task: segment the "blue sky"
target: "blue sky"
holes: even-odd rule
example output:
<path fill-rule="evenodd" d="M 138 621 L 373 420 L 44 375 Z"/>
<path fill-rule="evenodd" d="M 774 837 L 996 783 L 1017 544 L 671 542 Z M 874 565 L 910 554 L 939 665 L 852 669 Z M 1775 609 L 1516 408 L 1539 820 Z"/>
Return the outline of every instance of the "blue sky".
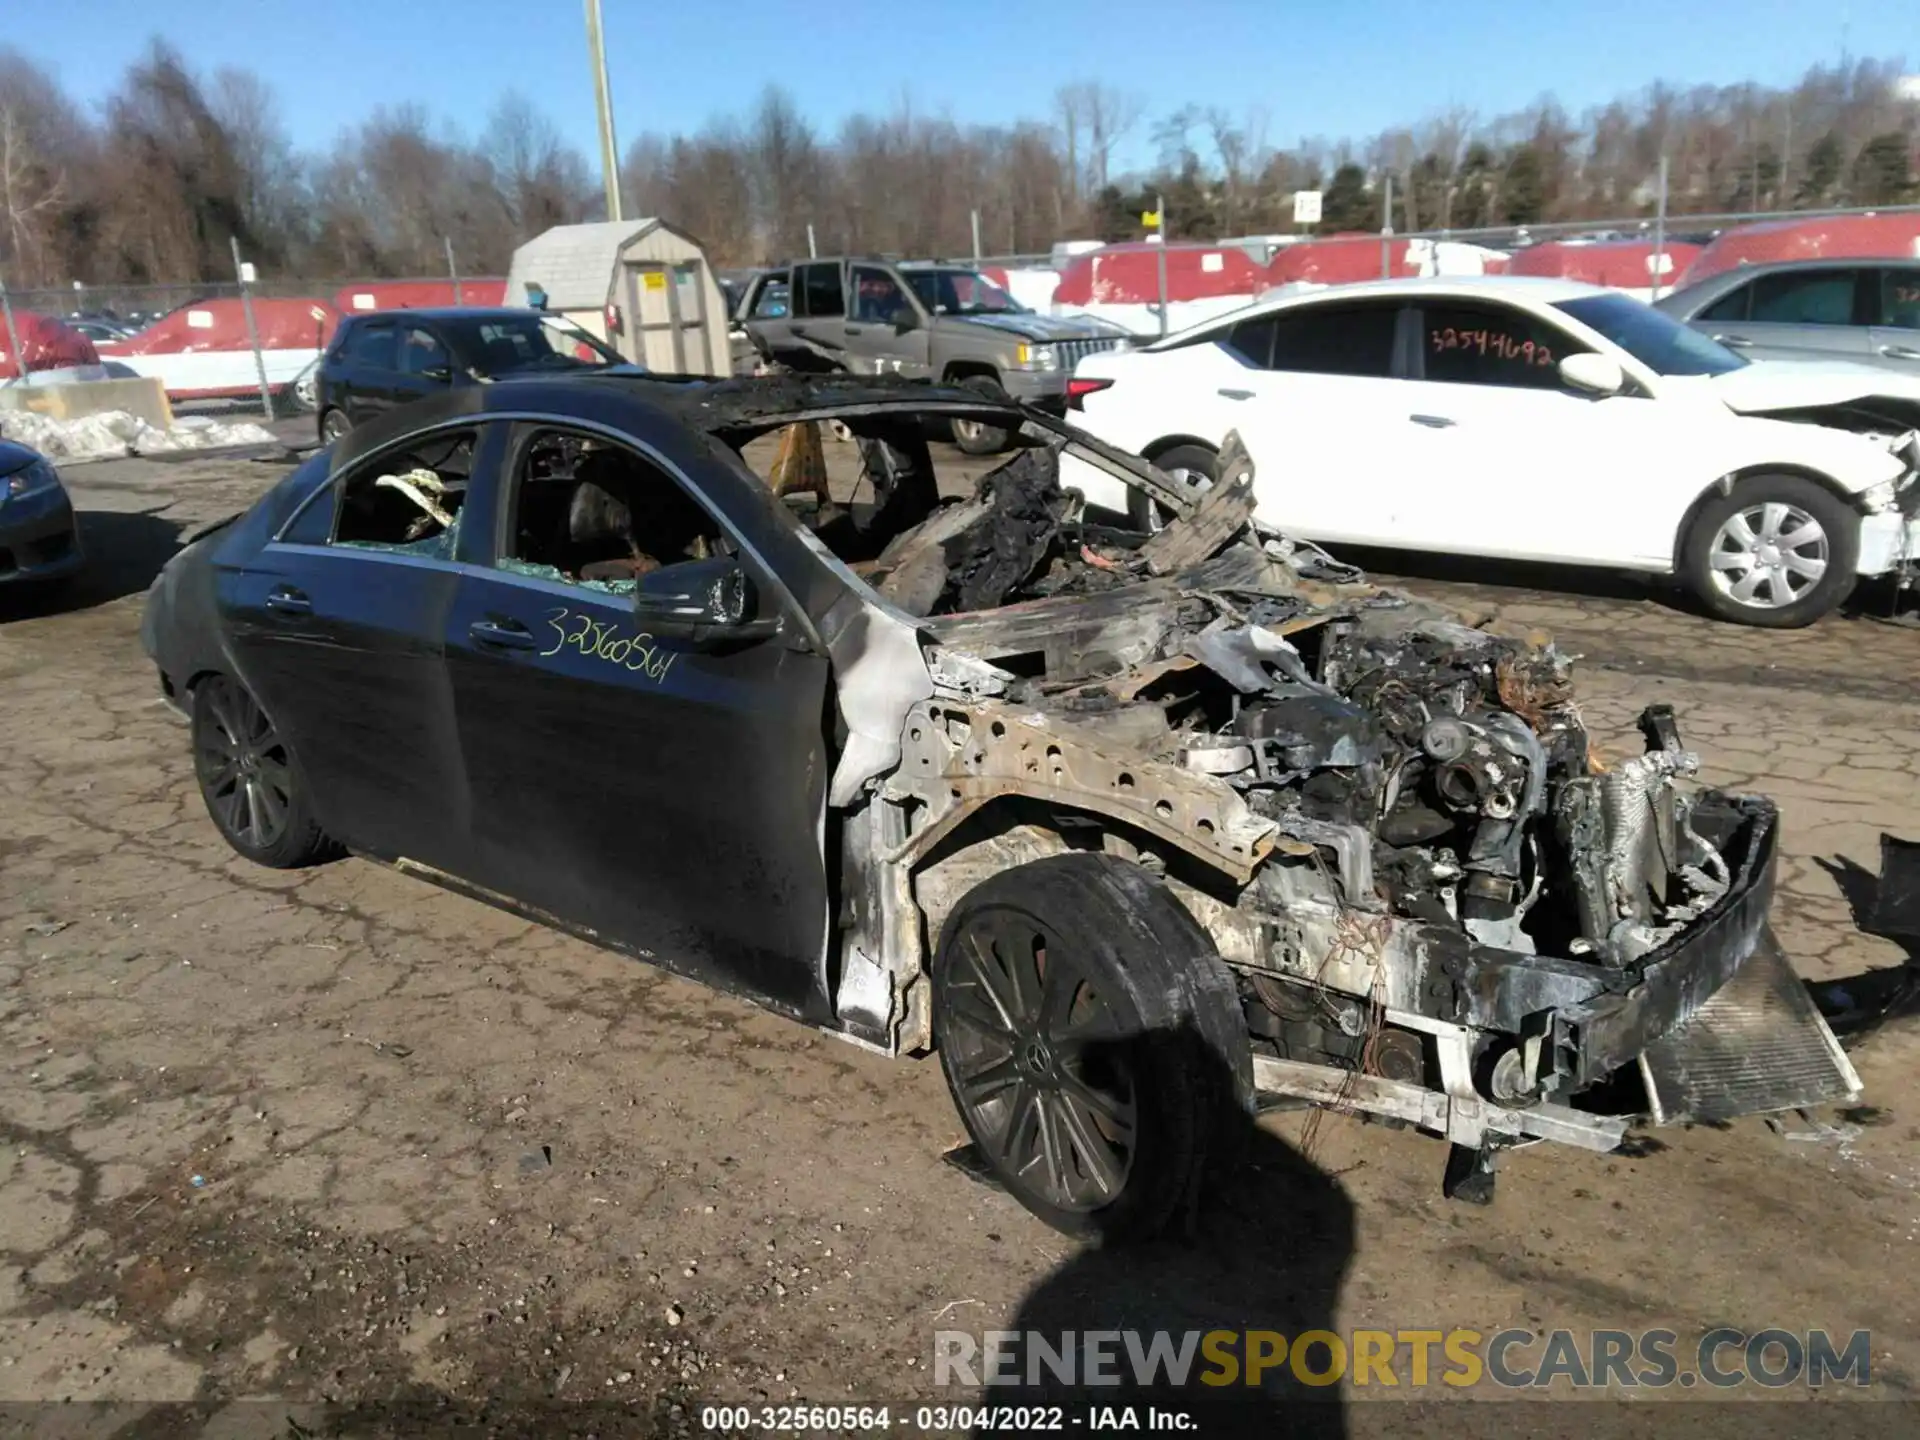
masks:
<path fill-rule="evenodd" d="M 1303 134 L 1363 135 L 1461 104 L 1489 118 L 1552 90 L 1574 111 L 1661 78 L 1688 83 L 1783 82 L 1842 53 L 1897 57 L 1916 41 L 1914 0 L 1371 0 L 1096 0 L 1075 4 L 982 0 L 927 8 L 884 0 L 603 0 L 618 137 L 696 127 L 715 113 L 743 110 L 767 81 L 782 82 L 825 129 L 853 110 L 889 110 L 909 91 L 917 109 L 969 123 L 1045 115 L 1058 84 L 1090 77 L 1142 93 L 1155 113 L 1192 101 L 1241 115 L 1263 107 L 1270 144 L 1291 144 Z M 593 105 L 580 0 L 199 0 L 168 6 L 145 0 L 0 0 L 0 39 L 48 66 L 76 99 L 97 103 L 156 31 L 202 68 L 251 67 L 273 86 L 296 144 L 317 148 L 374 106 L 412 100 L 472 131 L 501 90 L 521 87 L 586 154 L 594 154 Z M 1143 125 L 1119 159 L 1132 164 L 1150 158 Z"/>

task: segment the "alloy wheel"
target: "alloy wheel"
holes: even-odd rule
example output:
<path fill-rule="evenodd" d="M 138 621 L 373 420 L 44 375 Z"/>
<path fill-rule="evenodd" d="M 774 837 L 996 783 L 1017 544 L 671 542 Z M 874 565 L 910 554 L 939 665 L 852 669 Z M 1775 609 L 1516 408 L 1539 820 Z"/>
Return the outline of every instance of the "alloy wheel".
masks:
<path fill-rule="evenodd" d="M 196 770 L 209 806 L 232 838 L 251 849 L 265 849 L 277 843 L 286 832 L 292 797 L 292 774 L 288 751 L 272 722 L 250 694 L 220 677 L 205 682 L 216 687 L 208 696 L 209 723 L 196 740 Z"/>
<path fill-rule="evenodd" d="M 1712 583 L 1717 591 L 1739 605 L 1761 609 L 1783 608 L 1804 599 L 1824 578 L 1831 558 L 1831 542 L 1821 522 L 1799 506 L 1783 501 L 1765 501 L 1736 511 L 1726 519 L 1714 536 L 1708 555 Z"/>
<path fill-rule="evenodd" d="M 942 1040 L 957 1100 L 978 1140 L 993 1151 L 999 1169 L 1058 1209 L 1082 1213 L 1097 1209 L 1121 1194 L 1133 1163 L 1139 1119 L 1132 1074 L 1121 1053 L 1127 1030 L 1066 947 L 1040 931 L 1032 919 L 1012 911 L 990 911 L 972 917 L 946 979 L 945 1010 L 950 1025 Z"/>

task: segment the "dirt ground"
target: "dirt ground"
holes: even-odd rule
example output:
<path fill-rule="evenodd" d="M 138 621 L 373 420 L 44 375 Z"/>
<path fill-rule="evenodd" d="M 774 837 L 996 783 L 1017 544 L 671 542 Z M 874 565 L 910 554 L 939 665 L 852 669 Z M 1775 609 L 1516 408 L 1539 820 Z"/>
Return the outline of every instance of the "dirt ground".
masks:
<path fill-rule="evenodd" d="M 1337 1117 L 1264 1119 L 1253 1171 L 1209 1208 L 1199 1235 L 1132 1255 L 1079 1250 L 941 1158 L 965 1139 L 935 1064 L 882 1060 L 505 914 L 356 859 L 291 874 L 252 868 L 229 853 L 201 808 L 182 724 L 162 705 L 136 636 L 143 591 L 183 530 L 241 506 L 284 471 L 252 459 L 78 465 L 68 470 L 93 568 L 76 590 L 43 609 L 0 596 L 0 1138 L 0 1419 L 28 1434 L 376 1434 L 479 1414 L 498 1433 L 635 1433 L 699 1427 L 702 1403 L 972 1401 L 929 1375 L 935 1330 L 1157 1328 L 1627 1328 L 1872 1331 L 1874 1396 L 1920 1399 L 1920 1301 L 1912 1282 L 1920 1200 L 1920 1027 L 1898 1018 L 1855 1046 L 1867 1109 L 1791 1122 L 1663 1131 L 1612 1157 L 1540 1145 L 1509 1157 L 1490 1209 L 1443 1200 L 1438 1142 Z M 1628 743 L 1641 705 L 1669 701 L 1712 782 L 1770 792 L 1785 810 L 1776 926 L 1805 977 L 1876 995 L 1910 956 L 1858 928 L 1872 904 L 1882 831 L 1920 840 L 1920 634 L 1856 614 L 1777 636 L 1697 619 L 1638 583 L 1599 577 L 1553 594 L 1538 573 L 1459 566 L 1406 580 L 1408 587 L 1551 628 L 1574 653 L 1596 734 Z M 1466 1434 L 1469 1400 L 1413 1412 L 1346 1385 L 1311 1413 L 1319 1433 Z M 1821 1401 L 1795 1414 L 1797 1433 L 1859 1433 L 1861 1407 Z M 1517 1422 L 1568 1434 L 1593 1408 Z"/>

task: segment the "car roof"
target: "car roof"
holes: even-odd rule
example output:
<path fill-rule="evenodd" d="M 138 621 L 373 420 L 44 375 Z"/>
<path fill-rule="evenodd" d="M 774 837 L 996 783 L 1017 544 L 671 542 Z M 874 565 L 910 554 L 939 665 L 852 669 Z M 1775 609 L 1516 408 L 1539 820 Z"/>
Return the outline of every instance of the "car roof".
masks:
<path fill-rule="evenodd" d="M 1539 303 L 1551 303 L 1613 292 L 1607 287 L 1556 277 L 1497 275 L 1416 277 L 1363 281 L 1275 297 L 1288 300 L 1318 298 L 1335 289 L 1341 294 L 1469 296 L 1495 294 L 1523 296 Z"/>
<path fill-rule="evenodd" d="M 1826 256 L 1774 261 L 1741 262 L 1732 269 L 1718 272 L 1722 275 L 1748 275 L 1765 272 L 1864 266 L 1891 268 L 1920 269 L 1920 258 L 1889 256 Z"/>
<path fill-rule="evenodd" d="M 1689 296 L 1707 296 L 1726 291 L 1762 275 L 1785 274 L 1867 266 L 1920 272 L 1920 259 L 1888 256 L 1828 256 L 1775 261 L 1743 262 L 1676 289 L 1663 299 L 1679 301 Z"/>
<path fill-rule="evenodd" d="M 345 317 L 345 323 L 364 323 L 402 319 L 436 322 L 470 321 L 522 317 L 531 313 L 554 313 L 533 310 L 529 307 L 500 307 L 457 306 L 428 308 L 396 308 L 391 310 L 351 313 Z"/>
<path fill-rule="evenodd" d="M 836 414 L 928 411 L 1019 416 L 1024 412 L 1015 400 L 996 400 L 970 388 L 888 375 L 776 375 L 726 378 L 630 374 L 570 374 L 502 379 L 483 386 L 455 387 L 413 402 L 352 431 L 334 446 L 334 469 L 411 432 L 466 418 L 480 424 L 496 417 L 553 415 L 556 419 L 605 417 L 632 422 L 673 419 L 696 431 L 737 441 L 805 418 L 831 418 Z"/>
<path fill-rule="evenodd" d="M 1623 294 L 1617 289 L 1554 277 L 1508 276 L 1445 276 L 1373 280 L 1270 293 L 1240 309 L 1216 316 L 1168 336 L 1144 348 L 1150 351 L 1175 348 L 1179 342 L 1239 321 L 1299 307 L 1373 298 L 1518 299 L 1546 305 L 1593 297 Z"/>

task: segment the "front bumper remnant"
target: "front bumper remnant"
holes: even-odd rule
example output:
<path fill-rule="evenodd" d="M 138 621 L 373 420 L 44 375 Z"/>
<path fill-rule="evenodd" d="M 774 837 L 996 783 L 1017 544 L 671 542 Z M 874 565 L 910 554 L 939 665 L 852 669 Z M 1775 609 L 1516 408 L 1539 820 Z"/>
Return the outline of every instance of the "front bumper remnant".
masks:
<path fill-rule="evenodd" d="M 1559 1104 L 1543 1103 L 1523 1108 L 1503 1107 L 1476 1095 L 1441 1093 L 1416 1084 L 1257 1054 L 1252 1063 L 1256 1091 L 1310 1102 L 1335 1110 L 1379 1115 L 1398 1120 L 1473 1150 L 1492 1142 L 1512 1143 L 1530 1139 L 1555 1141 L 1602 1153 L 1619 1147 L 1630 1124 L 1629 1118 L 1588 1114 Z"/>

